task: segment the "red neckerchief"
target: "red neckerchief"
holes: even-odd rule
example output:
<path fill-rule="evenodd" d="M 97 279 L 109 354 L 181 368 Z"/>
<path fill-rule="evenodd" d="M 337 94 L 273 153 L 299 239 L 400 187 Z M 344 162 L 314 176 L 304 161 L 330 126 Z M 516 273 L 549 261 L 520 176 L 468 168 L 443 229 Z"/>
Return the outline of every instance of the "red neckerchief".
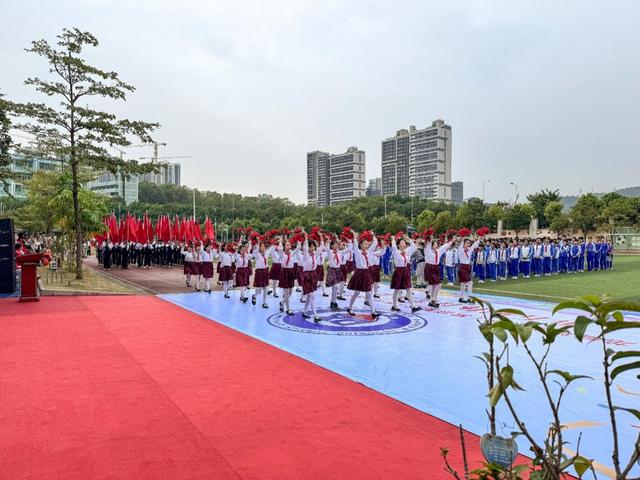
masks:
<path fill-rule="evenodd" d="M 405 252 L 403 251 L 401 252 L 400 252 L 404 260 L 405 264 L 404 266 L 408 265 L 407 264 L 407 261 Z"/>
<path fill-rule="evenodd" d="M 265 267 L 266 269 L 267 265 L 267 259 L 265 253 L 260 254 L 262 255 Z"/>
<path fill-rule="evenodd" d="M 436 265 L 439 264 L 439 255 L 438 250 L 434 250 L 436 261 L 435 263 Z"/>
<path fill-rule="evenodd" d="M 367 268 L 369 267 L 369 263 L 367 253 L 366 251 L 361 251 L 361 252 L 363 255 L 364 256 Z"/>
<path fill-rule="evenodd" d="M 313 270 L 315 270 L 316 266 L 315 254 L 313 255 L 312 256 L 312 260 Z"/>
<path fill-rule="evenodd" d="M 467 247 L 463 247 L 464 252 L 467 257 L 468 258 L 469 258 L 468 249 Z"/>
<path fill-rule="evenodd" d="M 339 268 L 340 265 L 340 261 L 338 257 L 338 255 L 336 251 L 333 251 L 335 261 Z"/>
<path fill-rule="evenodd" d="M 289 262 L 289 261 L 291 257 L 290 253 L 285 252 L 285 254 L 287 257 L 286 261 L 285 262 L 285 269 L 288 266 Z"/>

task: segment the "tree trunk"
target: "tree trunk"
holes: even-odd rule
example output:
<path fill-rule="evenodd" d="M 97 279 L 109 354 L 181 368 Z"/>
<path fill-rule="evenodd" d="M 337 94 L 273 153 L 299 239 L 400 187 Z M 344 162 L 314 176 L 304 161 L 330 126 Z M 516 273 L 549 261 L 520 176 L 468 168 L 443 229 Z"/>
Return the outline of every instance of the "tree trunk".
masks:
<path fill-rule="evenodd" d="M 76 255 L 76 279 L 81 280 L 83 277 L 82 265 L 83 259 L 83 243 L 81 223 L 80 210 L 78 196 L 78 166 L 76 162 L 71 163 L 72 175 L 72 191 L 74 215 L 74 226 Z"/>

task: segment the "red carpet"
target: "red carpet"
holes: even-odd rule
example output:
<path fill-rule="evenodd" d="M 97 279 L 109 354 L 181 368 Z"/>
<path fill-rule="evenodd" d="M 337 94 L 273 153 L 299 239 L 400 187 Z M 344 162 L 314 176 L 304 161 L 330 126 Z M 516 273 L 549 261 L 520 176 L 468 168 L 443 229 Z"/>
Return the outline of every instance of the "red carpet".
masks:
<path fill-rule="evenodd" d="M 459 465 L 457 428 L 303 360 L 158 299 L 157 297 L 51 297 L 34 304 L 18 304 L 15 299 L 0 300 L 0 479 L 262 479 L 447 479 L 439 453 L 440 446 L 451 447 L 452 461 Z M 467 435 L 473 466 L 480 461 L 477 436 Z"/>

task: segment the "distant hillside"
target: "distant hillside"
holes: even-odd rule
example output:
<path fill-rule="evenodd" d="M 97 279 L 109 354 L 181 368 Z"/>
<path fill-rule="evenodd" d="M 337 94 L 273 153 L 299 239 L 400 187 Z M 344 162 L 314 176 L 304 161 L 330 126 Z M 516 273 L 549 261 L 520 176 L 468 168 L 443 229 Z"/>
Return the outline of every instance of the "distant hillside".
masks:
<path fill-rule="evenodd" d="M 623 196 L 628 197 L 640 197 L 640 186 L 633 187 L 629 187 L 616 190 L 615 192 Z M 563 196 L 561 200 L 566 210 L 574 206 L 577 200 L 580 196 Z M 594 195 L 598 197 L 602 197 L 606 192 L 602 193 L 594 193 Z"/>

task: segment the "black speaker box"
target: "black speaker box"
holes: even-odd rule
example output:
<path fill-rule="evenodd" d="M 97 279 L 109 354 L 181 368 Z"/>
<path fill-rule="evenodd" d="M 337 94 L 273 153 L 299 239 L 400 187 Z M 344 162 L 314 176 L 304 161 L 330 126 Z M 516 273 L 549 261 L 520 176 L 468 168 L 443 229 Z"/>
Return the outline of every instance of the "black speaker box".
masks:
<path fill-rule="evenodd" d="M 13 293 L 16 288 L 16 272 L 15 249 L 15 239 L 13 223 L 13 219 L 0 219 L 0 293 Z"/>

